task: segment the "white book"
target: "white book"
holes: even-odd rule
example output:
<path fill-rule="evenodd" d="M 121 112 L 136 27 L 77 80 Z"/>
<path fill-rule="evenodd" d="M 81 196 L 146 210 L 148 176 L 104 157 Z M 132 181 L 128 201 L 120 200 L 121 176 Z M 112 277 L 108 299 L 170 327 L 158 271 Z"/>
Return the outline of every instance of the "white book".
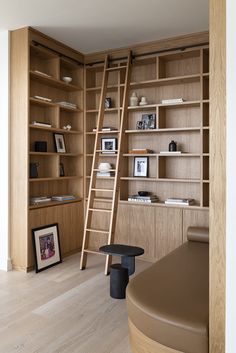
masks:
<path fill-rule="evenodd" d="M 32 98 L 34 98 L 48 102 L 52 102 L 52 99 L 40 96 L 36 95 Z"/>
<path fill-rule="evenodd" d="M 52 125 L 48 123 L 41 122 L 35 121 L 34 122 L 33 120 L 32 125 L 46 127 L 52 127 Z"/>
<path fill-rule="evenodd" d="M 184 99 L 182 98 L 175 98 L 173 99 L 164 99 L 161 101 L 163 105 L 164 104 L 170 104 L 174 103 L 172 104 L 179 103 L 183 103 L 184 101 Z"/>
<path fill-rule="evenodd" d="M 160 154 L 180 154 L 183 152 L 179 151 L 160 151 Z"/>
<path fill-rule="evenodd" d="M 51 197 L 49 197 L 48 198 L 33 200 L 32 199 L 30 200 L 31 204 L 36 204 L 40 203 L 47 202 L 51 201 Z"/>
<path fill-rule="evenodd" d="M 52 77 L 52 76 L 38 70 L 34 70 L 35 73 L 42 75 L 46 77 Z"/>

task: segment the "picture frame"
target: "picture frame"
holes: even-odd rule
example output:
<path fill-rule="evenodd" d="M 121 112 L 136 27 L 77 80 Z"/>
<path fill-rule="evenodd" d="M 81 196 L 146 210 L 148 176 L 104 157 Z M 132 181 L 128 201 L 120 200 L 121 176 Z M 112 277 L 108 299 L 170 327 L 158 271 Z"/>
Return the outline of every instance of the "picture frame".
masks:
<path fill-rule="evenodd" d="M 112 106 L 112 100 L 109 96 L 108 98 L 105 98 L 105 109 L 110 109 Z"/>
<path fill-rule="evenodd" d="M 54 133 L 54 137 L 56 152 L 59 153 L 66 153 L 66 148 L 64 139 L 64 135 L 59 133 Z"/>
<path fill-rule="evenodd" d="M 137 124 L 138 124 L 136 128 L 139 129 L 147 130 L 152 129 L 156 129 L 156 114 L 142 114 L 142 118 L 141 122 L 137 122 Z"/>
<path fill-rule="evenodd" d="M 109 138 L 101 138 L 101 146 L 102 154 L 115 154 L 117 149 L 117 138 L 113 138 L 107 137 Z"/>
<path fill-rule="evenodd" d="M 33 246 L 35 258 L 35 269 L 36 273 L 40 272 L 58 264 L 62 262 L 61 256 L 60 243 L 58 226 L 58 222 L 54 224 L 48 225 L 37 228 L 32 229 Z"/>
<path fill-rule="evenodd" d="M 140 177 L 147 178 L 149 174 L 149 157 L 134 157 L 134 161 L 133 174 L 134 177 Z"/>
<path fill-rule="evenodd" d="M 59 168 L 59 173 L 60 177 L 64 177 L 65 176 L 64 165 L 63 163 L 60 163 Z"/>

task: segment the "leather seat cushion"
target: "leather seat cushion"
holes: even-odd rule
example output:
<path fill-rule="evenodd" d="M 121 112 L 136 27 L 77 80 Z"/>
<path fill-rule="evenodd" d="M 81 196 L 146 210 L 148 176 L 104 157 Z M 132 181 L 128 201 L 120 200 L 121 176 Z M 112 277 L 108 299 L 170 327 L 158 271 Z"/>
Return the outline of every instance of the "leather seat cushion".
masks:
<path fill-rule="evenodd" d="M 126 294 L 127 298 L 128 314 L 130 319 L 136 327 L 148 337 L 168 347 L 187 353 L 208 353 L 209 300 L 209 244 L 193 241 L 188 241 L 171 253 L 135 277 L 128 286 Z"/>

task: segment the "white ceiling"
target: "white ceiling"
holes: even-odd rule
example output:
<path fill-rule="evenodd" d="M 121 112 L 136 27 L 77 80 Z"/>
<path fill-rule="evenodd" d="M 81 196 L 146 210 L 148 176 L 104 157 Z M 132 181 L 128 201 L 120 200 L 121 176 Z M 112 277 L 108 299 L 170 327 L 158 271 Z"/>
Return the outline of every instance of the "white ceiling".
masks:
<path fill-rule="evenodd" d="M 0 30 L 7 29 L 15 29 L 20 27 L 31 26 L 55 38 L 80 51 L 85 53 L 120 47 L 179 35 L 208 30 L 208 0 L 96 0 L 0 0 Z"/>

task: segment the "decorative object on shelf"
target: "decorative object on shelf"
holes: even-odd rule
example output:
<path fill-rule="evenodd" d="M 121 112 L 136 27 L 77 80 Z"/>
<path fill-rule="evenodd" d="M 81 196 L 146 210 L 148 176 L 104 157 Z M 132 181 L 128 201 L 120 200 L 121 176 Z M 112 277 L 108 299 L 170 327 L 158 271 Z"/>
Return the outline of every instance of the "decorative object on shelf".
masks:
<path fill-rule="evenodd" d="M 132 195 L 128 197 L 128 201 L 132 202 L 136 202 L 151 203 L 157 203 L 159 200 L 159 198 L 155 195 L 140 196 L 139 194 L 137 195 Z"/>
<path fill-rule="evenodd" d="M 142 129 L 146 130 L 151 129 L 156 129 L 156 114 L 143 114 L 142 117 Z"/>
<path fill-rule="evenodd" d="M 77 198 L 73 195 L 55 195 L 53 196 L 52 197 L 52 201 L 56 201 L 60 202 L 74 200 Z"/>
<path fill-rule="evenodd" d="M 68 84 L 72 82 L 72 77 L 67 76 L 63 76 L 65 77 L 62 77 L 62 80 L 66 83 Z"/>
<path fill-rule="evenodd" d="M 133 92 L 130 98 L 130 106 L 138 106 L 138 97 L 136 92 Z"/>
<path fill-rule="evenodd" d="M 144 95 L 142 98 L 141 96 L 141 100 L 139 104 L 140 106 L 144 106 L 148 104 L 147 99 Z"/>
<path fill-rule="evenodd" d="M 39 74 L 46 77 L 53 77 L 50 75 L 45 73 L 38 70 L 34 70 L 34 72 L 37 74 Z"/>
<path fill-rule="evenodd" d="M 189 206 L 194 204 L 195 202 L 195 200 L 194 199 L 176 198 L 169 198 L 165 200 L 165 204 L 170 205 L 176 205 Z"/>
<path fill-rule="evenodd" d="M 36 95 L 32 97 L 35 98 L 39 100 L 41 100 L 47 102 L 52 102 L 52 99 L 40 96 Z"/>
<path fill-rule="evenodd" d="M 109 172 L 112 168 L 111 164 L 106 162 L 103 162 L 99 164 L 98 168 L 100 172 Z"/>
<path fill-rule="evenodd" d="M 147 157 L 134 157 L 134 167 L 133 176 L 136 177 L 148 177 L 149 165 L 149 158 Z"/>
<path fill-rule="evenodd" d="M 42 271 L 58 264 L 62 262 L 61 258 L 60 245 L 59 237 L 58 224 L 56 223 L 49 225 L 32 229 L 33 244 L 35 256 L 35 262 L 36 268 L 35 266 L 36 273 Z"/>
<path fill-rule="evenodd" d="M 160 102 L 163 104 L 172 104 L 183 103 L 185 100 L 182 98 L 176 98 L 172 99 L 164 99 Z"/>
<path fill-rule="evenodd" d="M 115 154 L 117 149 L 117 138 L 101 138 L 101 146 L 102 154 Z"/>
<path fill-rule="evenodd" d="M 172 141 L 169 143 L 169 152 L 176 152 L 177 150 L 177 144 L 174 140 L 170 140 Z"/>
<path fill-rule="evenodd" d="M 33 120 L 32 125 L 37 126 L 51 128 L 52 126 L 52 124 L 50 123 L 38 121 L 34 121 Z"/>
<path fill-rule="evenodd" d="M 143 128 L 143 122 L 141 121 L 137 121 L 136 125 L 136 129 L 138 130 L 142 130 Z"/>
<path fill-rule="evenodd" d="M 64 135 L 62 134 L 54 133 L 54 137 L 56 150 L 57 153 L 66 153 L 66 149 L 64 139 Z"/>
<path fill-rule="evenodd" d="M 151 194 L 147 191 L 138 191 L 138 195 L 144 197 L 150 196 L 148 195 Z"/>
<path fill-rule="evenodd" d="M 112 107 L 112 99 L 108 97 L 109 98 L 105 98 L 105 109 L 108 109 Z"/>
<path fill-rule="evenodd" d="M 37 178 L 38 176 L 38 171 L 39 163 L 30 163 L 30 178 Z"/>
<path fill-rule="evenodd" d="M 68 124 L 68 125 L 63 126 L 63 129 L 66 130 L 70 131 L 72 127 L 72 126 Z"/>
<path fill-rule="evenodd" d="M 47 152 L 47 141 L 35 141 L 35 151 L 38 152 Z"/>
<path fill-rule="evenodd" d="M 63 163 L 60 163 L 59 168 L 59 173 L 60 177 L 64 177 L 65 175 L 64 167 Z"/>
<path fill-rule="evenodd" d="M 40 196 L 36 197 L 31 197 L 30 200 L 30 204 L 32 205 L 36 205 L 49 202 L 53 199 L 52 198 L 48 196 Z"/>
<path fill-rule="evenodd" d="M 150 154 L 154 153 L 153 150 L 149 149 L 133 149 L 129 151 L 129 154 Z"/>

